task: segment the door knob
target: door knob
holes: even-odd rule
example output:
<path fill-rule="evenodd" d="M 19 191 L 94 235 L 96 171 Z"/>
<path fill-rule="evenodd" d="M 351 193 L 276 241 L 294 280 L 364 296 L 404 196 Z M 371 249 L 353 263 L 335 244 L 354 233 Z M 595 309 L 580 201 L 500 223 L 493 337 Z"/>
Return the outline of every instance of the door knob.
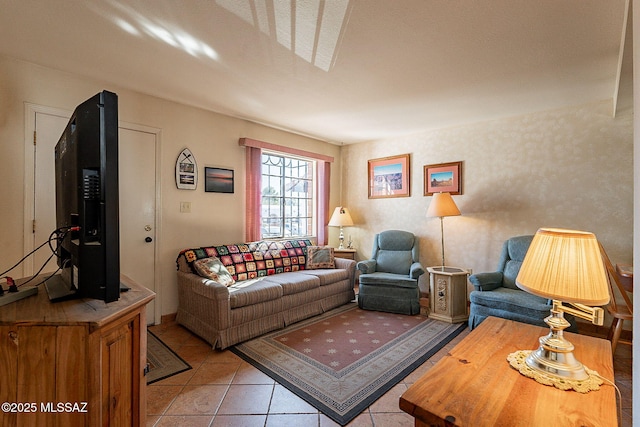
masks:
<path fill-rule="evenodd" d="M 149 243 L 152 242 L 153 239 L 150 237 L 146 237 L 145 240 L 145 242 Z"/>

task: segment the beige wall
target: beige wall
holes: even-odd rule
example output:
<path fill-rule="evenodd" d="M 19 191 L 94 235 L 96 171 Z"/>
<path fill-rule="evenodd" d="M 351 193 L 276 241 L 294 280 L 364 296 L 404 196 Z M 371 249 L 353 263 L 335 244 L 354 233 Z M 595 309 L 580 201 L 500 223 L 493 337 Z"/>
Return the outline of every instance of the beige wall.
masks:
<path fill-rule="evenodd" d="M 343 182 L 342 203 L 350 209 L 356 225 L 346 230 L 345 234 L 352 235 L 360 259 L 369 257 L 374 233 L 386 229 L 401 229 L 413 232 L 420 238 L 421 260 L 425 266 L 441 265 L 439 218 L 425 218 L 431 198 L 423 195 L 423 165 L 463 160 L 463 195 L 453 196 L 463 216 L 444 218 L 446 265 L 470 268 L 475 272 L 494 271 L 503 241 L 513 235 L 534 234 L 539 227 L 558 227 L 592 231 L 601 240 L 613 262 L 632 262 L 633 236 L 633 140 L 632 111 L 620 112 L 616 118 L 611 118 L 609 102 L 595 104 L 428 132 L 400 138 L 382 140 L 343 147 Z M 367 199 L 367 160 L 405 153 L 411 153 L 411 198 Z"/>
<path fill-rule="evenodd" d="M 236 144 L 239 137 L 249 137 L 334 156 L 331 207 L 342 204 L 350 208 L 357 226 L 344 229 L 347 236 L 352 236 L 360 259 L 369 257 L 373 233 L 383 229 L 399 228 L 414 232 L 421 239 L 421 260 L 426 265 L 440 264 L 440 240 L 439 219 L 424 217 L 431 198 L 422 195 L 423 165 L 462 160 L 464 195 L 454 197 L 463 215 L 445 219 L 447 264 L 483 271 L 494 269 L 502 241 L 513 235 L 533 233 L 542 225 L 592 230 L 603 243 L 614 262 L 632 262 L 633 207 L 632 111 L 622 112 L 612 119 L 608 102 L 423 133 L 406 137 L 339 147 L 259 125 L 190 107 L 0 56 L 0 240 L 0 268 L 9 267 L 23 255 L 24 149 L 24 102 L 71 111 L 78 104 L 100 90 L 107 89 L 119 93 L 120 120 L 161 129 L 161 234 L 158 239 L 161 264 L 162 314 L 176 312 L 177 302 L 174 260 L 179 249 L 194 246 L 241 241 L 243 236 L 244 196 L 243 192 L 244 150 Z M 367 159 L 411 153 L 412 196 L 408 198 L 368 200 L 367 195 Z M 186 146 L 196 155 L 200 172 L 205 165 L 233 168 L 238 179 L 234 195 L 205 193 L 200 185 L 196 191 L 176 190 L 174 179 L 175 156 Z M 180 201 L 192 202 L 192 214 L 180 214 Z M 331 228 L 330 244 L 337 245 L 337 230 Z"/>
<path fill-rule="evenodd" d="M 161 269 L 160 285 L 162 290 L 161 310 L 163 314 L 175 313 L 177 308 L 175 260 L 179 250 L 195 246 L 239 242 L 244 239 L 244 148 L 238 146 L 238 138 L 247 137 L 328 155 L 336 158 L 331 186 L 339 189 L 340 147 L 278 130 L 153 97 L 0 56 L 0 158 L 3 162 L 0 171 L 0 269 L 8 268 L 23 256 L 24 149 L 24 102 L 71 111 L 81 102 L 103 89 L 114 91 L 119 95 L 119 120 L 161 129 L 161 234 L 157 239 Z M 189 148 L 196 158 L 200 175 L 205 165 L 235 169 L 236 185 L 234 194 L 221 194 L 205 193 L 202 180 L 195 191 L 176 189 L 174 174 L 176 157 L 185 146 Z M 192 202 L 192 213 L 179 213 L 180 201 Z M 331 199 L 331 207 L 339 203 L 339 193 L 335 192 Z M 19 278 L 23 273 L 18 269 L 12 273 Z"/>

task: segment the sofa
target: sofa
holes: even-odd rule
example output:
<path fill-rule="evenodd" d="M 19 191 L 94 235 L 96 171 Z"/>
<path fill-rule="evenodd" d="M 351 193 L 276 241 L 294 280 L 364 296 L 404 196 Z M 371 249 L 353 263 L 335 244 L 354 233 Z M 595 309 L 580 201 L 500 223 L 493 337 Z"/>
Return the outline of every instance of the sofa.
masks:
<path fill-rule="evenodd" d="M 354 300 L 355 261 L 333 257 L 333 248 L 315 246 L 307 239 L 279 241 L 262 241 L 186 249 L 180 252 L 177 258 L 178 309 L 177 322 L 204 339 L 215 348 L 222 349 L 319 314 Z"/>

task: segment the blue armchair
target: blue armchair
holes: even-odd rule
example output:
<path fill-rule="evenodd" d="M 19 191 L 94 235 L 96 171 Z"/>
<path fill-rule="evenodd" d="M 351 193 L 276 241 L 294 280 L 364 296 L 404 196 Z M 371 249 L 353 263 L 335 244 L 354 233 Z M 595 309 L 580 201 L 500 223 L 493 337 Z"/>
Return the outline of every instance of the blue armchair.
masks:
<path fill-rule="evenodd" d="M 413 315 L 420 313 L 418 278 L 425 272 L 418 259 L 418 242 L 413 234 L 407 231 L 387 230 L 375 235 L 371 259 L 358 262 L 357 267 L 360 272 L 359 281 L 358 306 L 363 309 Z"/>
<path fill-rule="evenodd" d="M 532 234 L 510 238 L 504 243 L 496 272 L 472 274 L 468 279 L 475 289 L 469 295 L 470 305 L 469 330 L 475 328 L 488 316 L 498 317 L 535 325 L 547 327 L 543 319 L 549 316 L 552 304 L 551 300 L 545 299 L 529 293 L 518 288 L 515 281 L 525 256 L 533 238 Z M 572 325 L 568 330 L 577 331 L 573 316 L 564 314 Z"/>

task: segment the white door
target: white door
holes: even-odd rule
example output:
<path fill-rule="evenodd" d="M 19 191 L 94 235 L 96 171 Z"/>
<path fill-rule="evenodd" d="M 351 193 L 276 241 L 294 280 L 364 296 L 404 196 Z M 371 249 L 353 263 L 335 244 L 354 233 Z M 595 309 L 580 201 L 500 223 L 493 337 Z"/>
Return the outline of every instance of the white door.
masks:
<path fill-rule="evenodd" d="M 159 131 L 135 125 L 125 125 L 121 123 L 119 135 L 120 229 L 120 245 L 121 273 L 157 293 L 155 284 L 156 278 L 156 144 Z M 33 105 L 26 108 L 27 120 L 25 131 L 27 135 L 35 135 L 36 140 L 35 149 L 32 141 L 27 138 L 25 152 L 25 166 L 32 165 L 33 169 L 26 172 L 25 194 L 34 194 L 25 205 L 25 235 L 25 254 L 48 240 L 50 234 L 55 228 L 55 199 L 54 148 L 68 121 L 71 114 Z M 51 254 L 46 245 L 24 263 L 23 275 L 27 276 L 37 272 Z M 152 301 L 147 307 L 147 319 L 150 324 L 159 322 L 161 312 Z M 58 267 L 52 259 L 41 272 L 54 272 Z"/>
<path fill-rule="evenodd" d="M 31 238 L 31 247 L 35 248 L 47 241 L 51 232 L 56 229 L 55 206 L 55 182 L 54 159 L 54 147 L 67 124 L 68 118 L 60 115 L 36 113 L 35 118 L 36 133 L 32 133 L 36 139 L 35 149 L 34 170 L 35 190 L 33 194 L 33 231 Z M 31 274 L 35 273 L 42 267 L 42 273 L 57 271 L 57 262 L 46 244 L 43 248 L 37 251 L 31 259 L 32 264 Z"/>
<path fill-rule="evenodd" d="M 156 134 L 119 127 L 119 167 L 120 247 L 120 265 L 121 273 L 126 275 L 137 283 L 141 284 L 155 292 L 155 251 L 156 229 L 156 179 L 155 158 Z M 154 324 L 155 299 L 147 305 L 147 323 Z"/>

